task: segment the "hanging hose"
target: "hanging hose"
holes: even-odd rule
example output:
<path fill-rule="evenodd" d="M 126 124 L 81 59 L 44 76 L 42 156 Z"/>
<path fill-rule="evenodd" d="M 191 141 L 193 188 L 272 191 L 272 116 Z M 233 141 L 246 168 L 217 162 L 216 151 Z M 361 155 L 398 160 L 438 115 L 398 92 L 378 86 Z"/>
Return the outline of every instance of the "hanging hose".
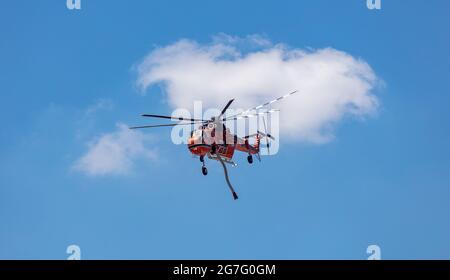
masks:
<path fill-rule="evenodd" d="M 225 164 L 222 159 L 220 155 L 217 155 L 217 157 L 222 165 L 224 170 L 225 177 L 230 190 L 232 193 L 234 200 L 237 200 L 238 198 L 238 197 L 231 184 L 229 178 L 227 169 Z"/>

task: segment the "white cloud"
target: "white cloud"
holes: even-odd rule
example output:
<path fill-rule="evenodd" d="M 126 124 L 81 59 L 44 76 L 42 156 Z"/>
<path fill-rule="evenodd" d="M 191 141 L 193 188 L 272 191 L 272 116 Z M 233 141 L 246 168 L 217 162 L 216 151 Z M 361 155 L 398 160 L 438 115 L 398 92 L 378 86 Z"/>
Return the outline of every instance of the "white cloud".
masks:
<path fill-rule="evenodd" d="M 77 121 L 77 126 L 76 137 L 78 140 L 82 140 L 89 135 L 95 130 L 99 117 L 105 115 L 105 113 L 111 112 L 114 108 L 114 103 L 111 99 L 105 98 L 97 99 L 97 100 L 79 113 L 81 115 Z"/>
<path fill-rule="evenodd" d="M 127 174 L 131 171 L 134 161 L 140 159 L 156 159 L 156 152 L 145 147 L 145 143 L 149 141 L 149 136 L 138 131 L 130 130 L 125 124 L 117 124 L 117 130 L 111 133 L 105 134 L 91 142 L 88 146 L 88 150 L 82 157 L 78 159 L 73 167 L 76 170 L 92 176 L 101 175 L 122 175 Z"/>
<path fill-rule="evenodd" d="M 204 107 L 222 108 L 230 98 L 236 98 L 234 108 L 249 108 L 297 89 L 300 93 L 278 103 L 276 107 L 281 109 L 281 117 L 280 133 L 291 139 L 319 143 L 326 142 L 333 138 L 333 126 L 347 115 L 355 116 L 359 118 L 376 113 L 379 102 L 377 98 L 372 92 L 378 81 L 376 75 L 367 63 L 344 52 L 330 48 L 315 50 L 307 50 L 290 48 L 283 44 L 274 45 L 264 37 L 254 35 L 242 38 L 219 34 L 208 44 L 200 44 L 194 41 L 183 39 L 173 44 L 155 49 L 138 65 L 138 85 L 144 90 L 155 84 L 163 84 L 167 93 L 169 104 L 174 108 L 186 108 L 192 111 L 194 100 L 202 100 Z"/>
<path fill-rule="evenodd" d="M 95 114 L 96 113 L 103 110 L 111 111 L 114 107 L 114 104 L 112 100 L 107 98 L 102 98 L 97 100 L 96 101 L 96 102 L 88 107 L 85 111 L 85 117 L 88 117 Z"/>

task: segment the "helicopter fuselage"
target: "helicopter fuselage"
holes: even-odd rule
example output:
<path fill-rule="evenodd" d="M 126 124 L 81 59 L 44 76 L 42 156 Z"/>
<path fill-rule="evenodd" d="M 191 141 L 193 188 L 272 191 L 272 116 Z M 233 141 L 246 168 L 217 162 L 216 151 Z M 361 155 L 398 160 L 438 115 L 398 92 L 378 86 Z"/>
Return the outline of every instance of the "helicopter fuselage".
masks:
<path fill-rule="evenodd" d="M 196 156 L 203 157 L 209 155 L 219 155 L 223 158 L 231 160 L 236 150 L 250 155 L 259 153 L 259 144 L 260 140 L 258 135 L 256 136 L 256 140 L 254 144 L 250 144 L 247 138 L 241 138 L 231 133 L 229 129 L 225 125 L 221 124 L 209 123 L 209 124 L 200 126 L 199 128 L 192 131 L 188 141 L 188 147 L 191 153 Z"/>

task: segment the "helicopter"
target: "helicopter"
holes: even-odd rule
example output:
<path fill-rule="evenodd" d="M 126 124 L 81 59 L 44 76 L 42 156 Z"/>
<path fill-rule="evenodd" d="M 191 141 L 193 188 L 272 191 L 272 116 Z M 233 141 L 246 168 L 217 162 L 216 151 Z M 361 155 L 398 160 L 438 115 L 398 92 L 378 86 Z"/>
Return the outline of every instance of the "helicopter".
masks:
<path fill-rule="evenodd" d="M 268 154 L 270 154 L 270 140 L 276 140 L 267 130 L 265 116 L 280 110 L 263 110 L 267 107 L 274 103 L 292 95 L 299 91 L 294 91 L 270 101 L 230 116 L 226 116 L 226 112 L 234 101 L 234 99 L 229 100 L 218 116 L 213 117 L 207 120 L 203 119 L 189 118 L 160 115 L 150 114 L 142 114 L 141 117 L 165 119 L 180 121 L 179 123 L 136 126 L 130 127 L 130 129 L 137 129 L 163 127 L 172 127 L 180 125 L 199 125 L 191 132 L 187 142 L 188 149 L 194 157 L 198 157 L 202 165 L 202 174 L 206 176 L 209 173 L 205 163 L 206 157 L 209 159 L 219 161 L 223 167 L 226 181 L 235 201 L 238 197 L 229 179 L 228 172 L 225 164 L 237 165 L 232 159 L 236 151 L 247 154 L 247 160 L 249 164 L 253 164 L 253 156 L 256 156 L 259 161 L 261 161 L 260 150 L 261 139 L 265 140 Z M 256 133 L 240 137 L 232 133 L 225 123 L 231 121 L 235 121 L 252 117 L 259 117 L 262 116 L 264 127 L 264 131 L 257 130 Z"/>

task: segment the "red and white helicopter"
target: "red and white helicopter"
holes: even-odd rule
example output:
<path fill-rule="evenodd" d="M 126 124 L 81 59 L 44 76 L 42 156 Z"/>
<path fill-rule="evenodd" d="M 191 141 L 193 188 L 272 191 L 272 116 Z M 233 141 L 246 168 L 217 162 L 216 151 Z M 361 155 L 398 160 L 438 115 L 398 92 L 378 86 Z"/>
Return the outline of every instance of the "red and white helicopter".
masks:
<path fill-rule="evenodd" d="M 188 148 L 193 155 L 199 158 L 202 165 L 202 173 L 206 176 L 208 171 L 205 165 L 205 156 L 210 159 L 219 161 L 223 166 L 226 180 L 231 191 L 234 199 L 239 199 L 230 182 L 227 169 L 225 163 L 236 165 L 232 160 L 235 151 L 239 151 L 247 154 L 247 159 L 250 164 L 253 164 L 253 154 L 260 160 L 260 142 L 261 138 L 265 138 L 268 154 L 270 154 L 269 147 L 269 139 L 275 140 L 275 138 L 266 131 L 267 129 L 264 115 L 273 113 L 279 110 L 264 110 L 268 106 L 298 92 L 297 90 L 273 100 L 228 117 L 225 116 L 226 112 L 234 100 L 230 100 L 217 117 L 213 117 L 209 120 L 178 117 L 148 114 L 142 114 L 143 117 L 158 118 L 168 119 L 178 121 L 189 121 L 170 124 L 147 125 L 130 127 L 130 129 L 135 129 L 161 127 L 171 127 L 179 125 L 200 125 L 192 131 L 188 140 Z M 225 125 L 226 122 L 256 117 L 263 116 L 264 132 L 258 131 L 254 134 L 240 137 L 232 133 Z M 250 144 L 249 139 L 255 139 L 254 143 Z"/>

